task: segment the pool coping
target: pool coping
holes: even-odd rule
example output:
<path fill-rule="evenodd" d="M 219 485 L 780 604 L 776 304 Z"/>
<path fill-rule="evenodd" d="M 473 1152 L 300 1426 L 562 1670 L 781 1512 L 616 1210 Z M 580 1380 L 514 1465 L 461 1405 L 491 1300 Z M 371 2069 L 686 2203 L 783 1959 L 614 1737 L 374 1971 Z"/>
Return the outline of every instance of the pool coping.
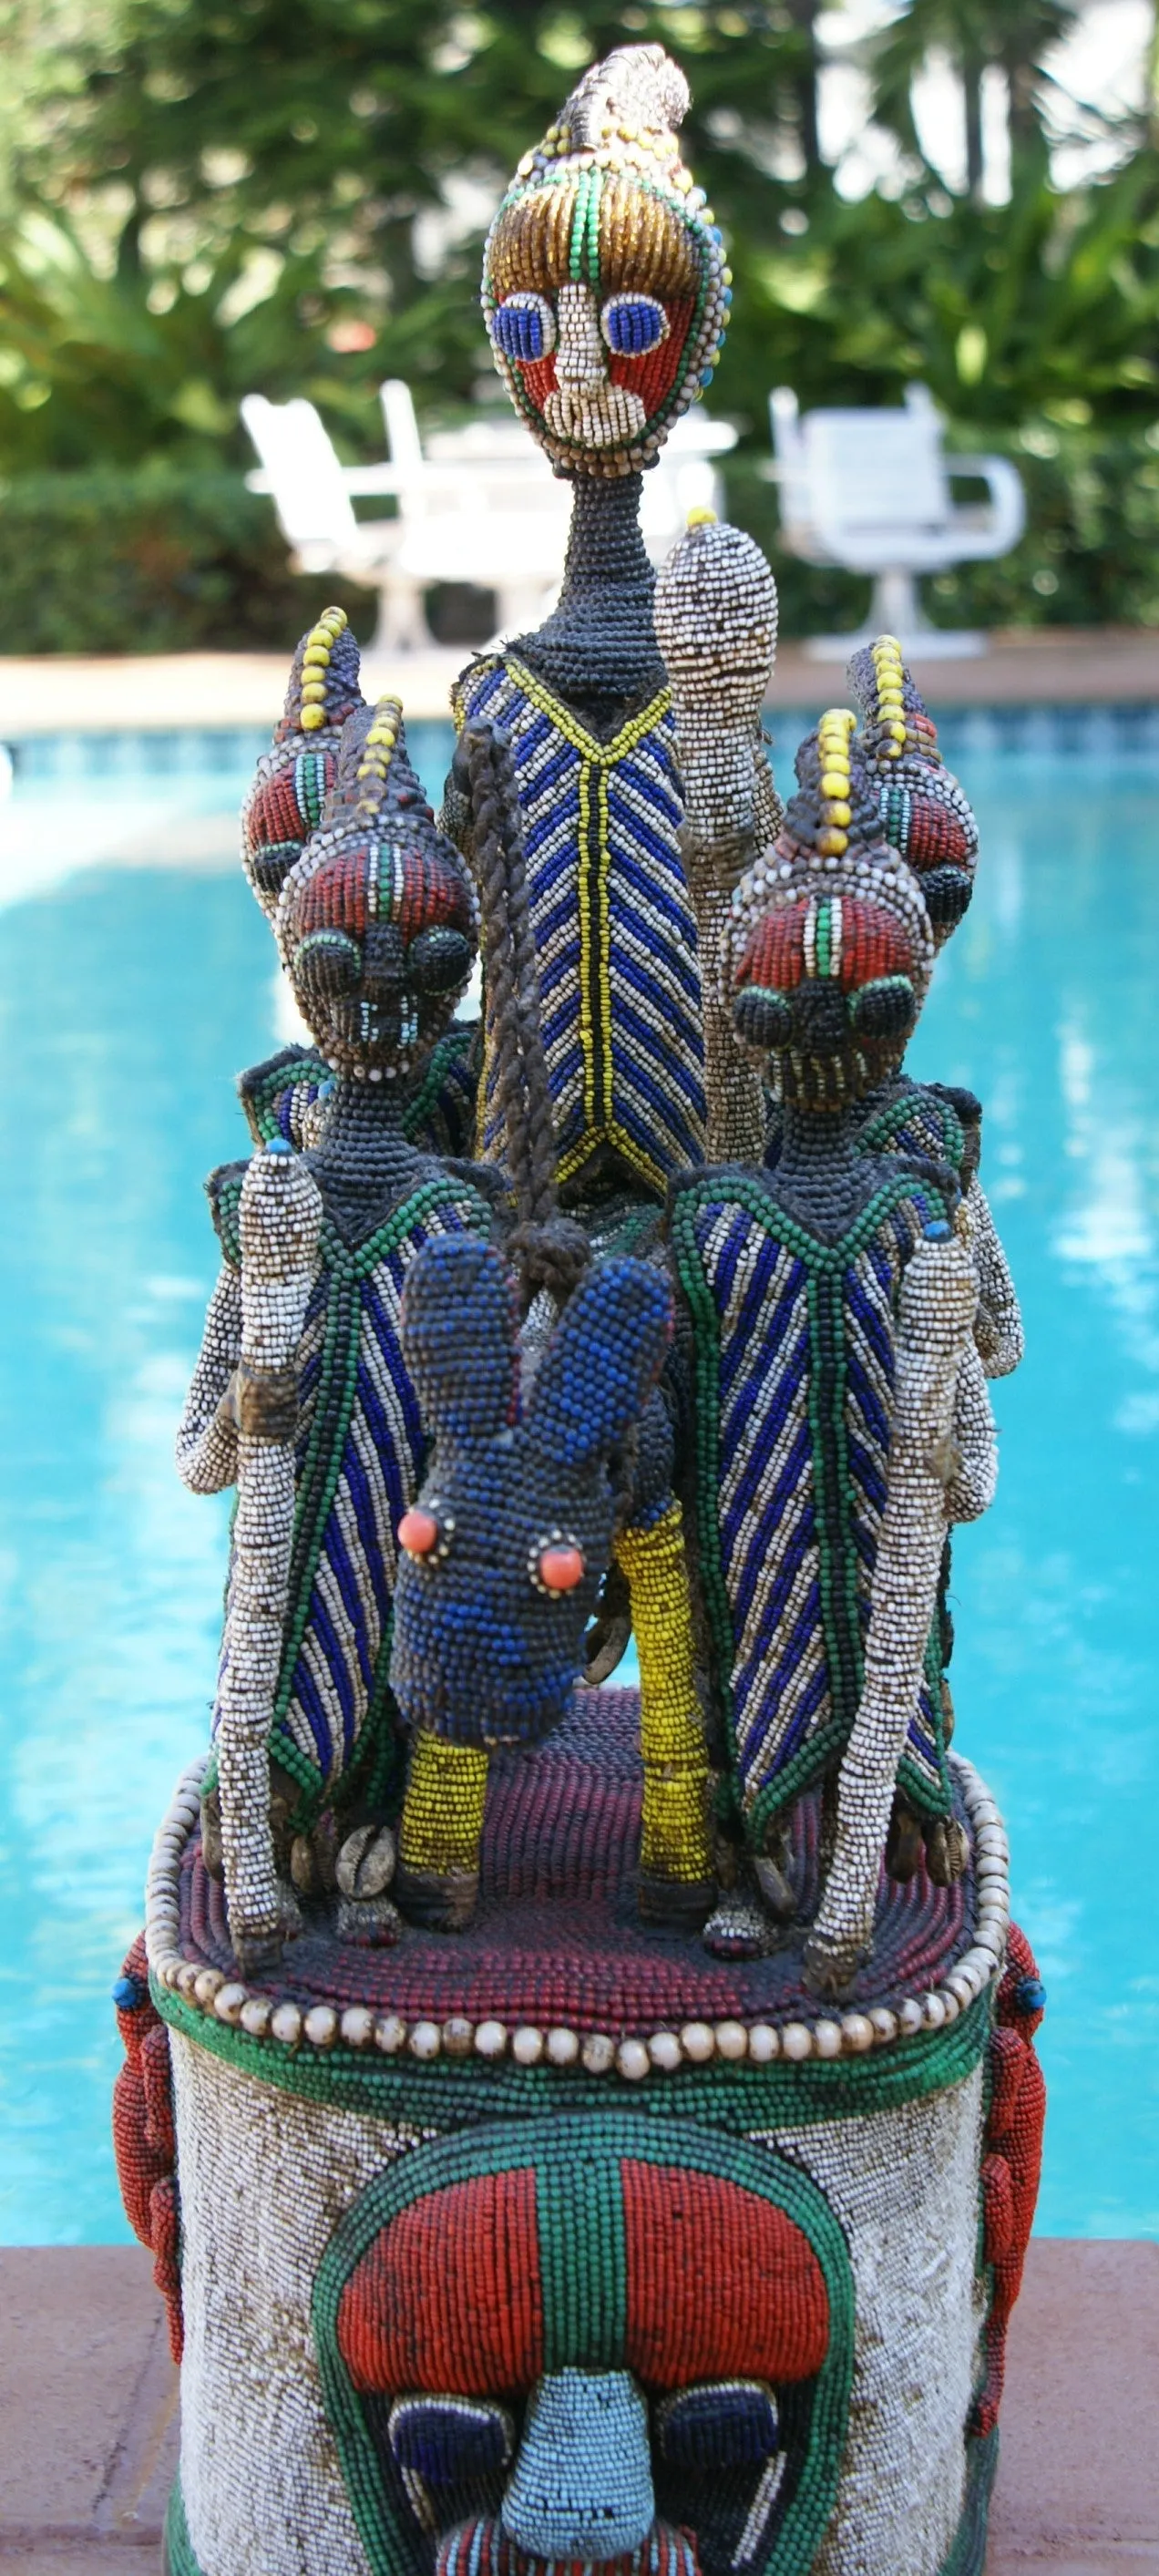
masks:
<path fill-rule="evenodd" d="M 177 2385 L 147 2255 L 135 2245 L 0 2249 L 0 2569 L 52 2576 L 140 2576 L 157 2564 L 165 2505 L 177 2462 Z M 1151 2421 L 1152 2392 L 1159 2381 L 1159 2244 L 1147 2241 L 1039 2239 L 1031 2243 L 1024 2286 L 1011 2329 L 987 2576 L 1154 2576 L 1159 2569 L 1159 2462 Z"/>
<path fill-rule="evenodd" d="M 281 712 L 289 655 L 277 653 L 195 653 L 139 656 L 0 656 L 0 739 L 15 744 L 44 734 L 270 727 Z M 1159 703 L 1159 629 L 1116 628 L 995 630 L 983 655 L 959 659 L 912 658 L 915 675 L 936 709 L 1084 706 L 1149 706 Z M 397 690 L 410 718 L 446 717 L 450 685 L 469 657 L 470 648 L 456 645 L 407 655 L 364 654 L 364 687 L 371 696 Z M 782 644 L 767 704 L 771 712 L 839 701 L 845 688 L 843 662 L 814 660 L 799 641 Z M 304 593 L 303 625 L 310 605 Z"/>

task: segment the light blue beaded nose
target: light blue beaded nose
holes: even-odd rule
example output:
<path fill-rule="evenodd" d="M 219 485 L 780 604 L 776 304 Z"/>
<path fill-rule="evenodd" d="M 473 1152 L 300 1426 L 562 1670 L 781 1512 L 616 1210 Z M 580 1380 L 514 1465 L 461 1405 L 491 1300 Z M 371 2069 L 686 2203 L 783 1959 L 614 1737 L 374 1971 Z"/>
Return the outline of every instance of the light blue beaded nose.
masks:
<path fill-rule="evenodd" d="M 539 2558 L 585 2562 L 609 2559 L 635 2550 L 647 2535 L 655 2516 L 646 2401 L 632 2376 L 622 2371 L 593 2373 L 567 2367 L 542 2378 L 529 2402 L 524 2434 L 502 2506 L 502 2525 L 522 2550 Z"/>

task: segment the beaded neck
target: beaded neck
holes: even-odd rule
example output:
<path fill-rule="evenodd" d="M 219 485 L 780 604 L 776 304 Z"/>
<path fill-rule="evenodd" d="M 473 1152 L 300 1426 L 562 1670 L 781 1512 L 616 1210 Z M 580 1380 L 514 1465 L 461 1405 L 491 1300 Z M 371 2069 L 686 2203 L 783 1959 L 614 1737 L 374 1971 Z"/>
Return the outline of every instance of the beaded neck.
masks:
<path fill-rule="evenodd" d="M 370 1083 L 345 1074 L 337 1074 L 319 1141 L 305 1156 L 322 1193 L 327 1213 L 345 1242 L 352 1246 L 366 1239 L 405 1194 L 436 1174 L 440 1167 L 407 1139 L 402 1126 L 403 1098 L 398 1083 Z"/>
<path fill-rule="evenodd" d="M 854 1221 L 880 1179 L 876 1157 L 859 1152 L 860 1104 L 854 1102 L 836 1114 L 813 1111 L 788 1102 L 784 1104 L 764 1174 L 774 1197 L 794 1218 L 822 1241 L 835 1243 Z"/>
<path fill-rule="evenodd" d="M 653 612 L 655 577 L 639 530 L 640 475 L 604 481 L 581 475 L 575 483 L 564 579 L 559 601 L 546 622 L 532 634 L 513 640 L 510 649 L 575 713 L 599 741 L 610 739 L 629 715 L 663 689 L 667 678 L 655 635 Z"/>

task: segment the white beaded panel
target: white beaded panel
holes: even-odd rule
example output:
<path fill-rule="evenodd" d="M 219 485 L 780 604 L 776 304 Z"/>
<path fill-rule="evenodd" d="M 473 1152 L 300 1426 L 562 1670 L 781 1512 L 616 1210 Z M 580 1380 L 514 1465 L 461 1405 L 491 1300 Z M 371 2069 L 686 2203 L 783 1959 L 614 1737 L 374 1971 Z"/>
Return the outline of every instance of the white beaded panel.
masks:
<path fill-rule="evenodd" d="M 204 2576 L 368 2576 L 325 2418 L 308 2321 L 315 2268 L 340 2216 L 380 2168 L 426 2134 L 355 2112 L 321 2106 L 255 2082 L 174 2032 L 172 2046 L 183 2223 L 186 2354 L 182 2372 L 181 2478 L 191 2541 Z M 954 2538 L 964 2495 L 963 2431 L 974 2381 L 981 2316 L 975 2264 L 982 2075 L 980 2067 L 959 2087 L 893 2111 L 759 2136 L 813 2176 L 843 2224 L 850 2244 L 857 2299 L 855 2378 L 840 2493 L 814 2576 L 937 2576 Z"/>
<path fill-rule="evenodd" d="M 983 2073 L 980 2065 L 962 2085 L 888 2113 L 783 2132 L 764 2132 L 765 2139 L 814 2178 L 844 2226 L 850 2250 L 856 2293 L 855 2369 L 846 2447 L 837 2503 L 812 2576 L 937 2576 L 952 2546 L 963 2506 L 965 2469 L 963 2432 L 978 2371 L 978 2345 L 985 2314 L 976 2263 Z"/>
<path fill-rule="evenodd" d="M 171 2035 L 183 2232 L 183 2299 L 186 2341 L 181 2377 L 181 2481 L 191 2543 L 203 2576 L 369 2576 L 325 2417 L 310 2330 L 310 2303 L 316 2267 L 339 2218 L 372 2176 L 424 2134 L 385 2124 L 369 2115 L 317 2105 L 255 2082 L 176 2033 Z"/>

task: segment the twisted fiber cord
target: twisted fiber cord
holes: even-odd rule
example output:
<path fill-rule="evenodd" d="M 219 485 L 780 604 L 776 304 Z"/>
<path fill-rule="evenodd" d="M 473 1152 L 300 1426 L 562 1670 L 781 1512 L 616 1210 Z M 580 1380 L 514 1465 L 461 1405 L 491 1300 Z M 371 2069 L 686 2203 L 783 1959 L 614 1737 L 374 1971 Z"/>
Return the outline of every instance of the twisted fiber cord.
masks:
<path fill-rule="evenodd" d="M 509 743 L 493 725 L 477 720 L 464 730 L 474 823 L 474 845 L 489 1004 L 494 1036 L 496 1092 L 507 1140 L 508 1160 L 519 1220 L 507 1250 L 520 1271 L 526 1302 L 544 1285 L 561 1304 L 573 1289 L 590 1255 L 582 1229 L 558 1214 L 556 1157 L 551 1097 L 541 1032 L 538 976 L 528 894 L 518 793 Z"/>

